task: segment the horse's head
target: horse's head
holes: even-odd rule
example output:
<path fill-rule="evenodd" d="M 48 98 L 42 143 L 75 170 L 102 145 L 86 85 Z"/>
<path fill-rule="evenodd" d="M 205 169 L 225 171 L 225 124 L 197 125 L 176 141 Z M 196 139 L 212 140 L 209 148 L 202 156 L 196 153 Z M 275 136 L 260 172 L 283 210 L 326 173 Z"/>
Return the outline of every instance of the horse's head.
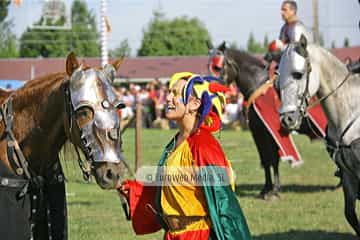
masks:
<path fill-rule="evenodd" d="M 310 74 L 311 72 L 310 56 L 309 55 L 306 37 L 302 35 L 299 42 L 290 43 L 282 55 L 279 67 L 279 79 L 278 85 L 282 103 L 279 112 L 282 126 L 289 130 L 295 130 L 299 128 L 302 120 L 306 112 L 309 100 L 317 91 L 319 87 L 319 83 L 318 78 L 312 78 Z"/>
<path fill-rule="evenodd" d="M 71 140 L 75 146 L 80 148 L 83 152 L 90 164 L 91 171 L 100 187 L 108 189 L 116 186 L 124 169 L 123 160 L 121 153 L 121 146 L 120 125 L 118 113 L 118 109 L 124 106 L 117 98 L 112 87 L 112 81 L 114 80 L 116 69 L 119 67 L 122 60 L 116 62 L 112 65 L 106 65 L 103 69 L 84 68 L 79 64 L 74 54 L 72 53 L 67 57 L 66 66 L 67 73 L 70 78 L 68 90 L 68 102 L 69 126 Z"/>
<path fill-rule="evenodd" d="M 208 63 L 208 68 L 209 74 L 213 76 L 221 79 L 225 81 L 226 84 L 229 84 L 235 81 L 237 73 L 230 67 L 228 63 L 227 64 L 228 59 L 226 56 L 226 49 L 227 51 L 226 42 L 221 43 L 217 48 L 214 47 L 210 41 L 207 42 L 209 58 Z"/>
<path fill-rule="evenodd" d="M 257 58 L 253 56 L 246 52 L 232 48 L 228 49 L 225 42 L 221 44 L 216 48 L 209 42 L 207 42 L 208 47 L 209 51 L 208 70 L 210 75 L 217 77 L 223 80 L 225 84 L 235 83 L 246 99 L 252 94 L 255 89 L 268 79 L 268 74 L 264 64 Z"/>

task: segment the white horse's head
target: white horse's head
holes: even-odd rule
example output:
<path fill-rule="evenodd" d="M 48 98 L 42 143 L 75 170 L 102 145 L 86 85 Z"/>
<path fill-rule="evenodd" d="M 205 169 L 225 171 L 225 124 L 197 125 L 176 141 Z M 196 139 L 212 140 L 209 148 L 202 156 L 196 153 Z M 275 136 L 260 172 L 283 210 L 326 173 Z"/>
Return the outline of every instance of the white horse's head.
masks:
<path fill-rule="evenodd" d="M 299 42 L 289 44 L 282 55 L 279 67 L 279 73 L 280 73 L 278 85 L 281 97 L 282 104 L 280 110 L 279 109 L 281 123 L 283 127 L 289 130 L 294 130 L 298 129 L 305 114 L 309 99 L 317 92 L 320 82 L 317 74 L 312 71 L 310 61 L 309 54 L 307 48 L 307 39 L 302 35 Z"/>

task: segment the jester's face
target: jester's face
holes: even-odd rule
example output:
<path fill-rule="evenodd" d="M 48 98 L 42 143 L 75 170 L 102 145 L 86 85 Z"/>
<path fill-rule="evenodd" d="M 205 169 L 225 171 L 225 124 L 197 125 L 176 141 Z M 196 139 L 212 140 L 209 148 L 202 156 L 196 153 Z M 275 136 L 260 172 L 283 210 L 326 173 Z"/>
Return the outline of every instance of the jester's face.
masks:
<path fill-rule="evenodd" d="M 169 85 L 170 92 L 167 97 L 166 117 L 171 120 L 174 120 L 181 124 L 193 121 L 194 117 L 198 119 L 197 123 L 199 128 L 204 122 L 209 131 L 215 131 L 220 128 L 220 124 L 213 124 L 214 121 L 211 122 L 206 120 L 207 118 L 216 119 L 216 122 L 220 123 L 223 108 L 225 101 L 225 96 L 223 93 L 228 90 L 226 87 L 218 83 L 216 78 L 209 76 L 204 76 L 204 77 L 187 72 L 175 73 L 170 80 Z M 210 126 L 214 128 L 209 129 Z M 213 116 L 208 116 L 210 114 Z"/>
<path fill-rule="evenodd" d="M 177 81 L 170 87 L 169 92 L 166 98 L 167 107 L 166 108 L 166 118 L 170 120 L 174 120 L 177 121 L 181 120 L 184 116 L 186 112 L 186 106 L 184 102 L 182 97 L 183 95 L 182 93 L 185 85 L 187 81 L 182 79 Z"/>

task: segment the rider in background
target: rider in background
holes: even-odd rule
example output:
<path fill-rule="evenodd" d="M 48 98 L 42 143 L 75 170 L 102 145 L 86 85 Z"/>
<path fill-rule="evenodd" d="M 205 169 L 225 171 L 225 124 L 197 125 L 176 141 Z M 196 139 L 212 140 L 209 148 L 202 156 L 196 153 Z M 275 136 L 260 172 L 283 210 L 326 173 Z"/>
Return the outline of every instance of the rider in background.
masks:
<path fill-rule="evenodd" d="M 271 63 L 271 61 L 280 62 L 282 52 L 286 48 L 287 44 L 299 41 L 302 34 L 307 38 L 308 42 L 313 42 L 313 35 L 311 31 L 298 19 L 297 14 L 297 9 L 298 9 L 296 1 L 292 0 L 286 0 L 282 2 L 281 9 L 281 14 L 282 18 L 285 22 L 281 29 L 279 38 L 271 42 L 268 47 L 268 52 L 264 58 L 267 62 Z"/>

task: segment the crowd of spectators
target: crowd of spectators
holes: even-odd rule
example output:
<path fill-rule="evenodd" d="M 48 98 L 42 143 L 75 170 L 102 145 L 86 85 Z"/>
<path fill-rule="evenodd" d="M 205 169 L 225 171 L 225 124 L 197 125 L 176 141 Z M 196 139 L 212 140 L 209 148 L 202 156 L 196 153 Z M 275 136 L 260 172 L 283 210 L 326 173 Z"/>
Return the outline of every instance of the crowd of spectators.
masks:
<path fill-rule="evenodd" d="M 131 83 L 127 86 L 116 86 L 115 89 L 119 99 L 124 102 L 125 106 L 121 111 L 121 117 L 122 121 L 127 121 L 134 117 L 136 110 L 136 104 L 141 102 L 142 108 L 142 123 L 143 127 L 147 128 L 156 127 L 156 124 L 165 120 L 164 115 L 166 99 L 167 88 L 166 84 L 161 83 L 158 79 L 154 79 L 154 80 L 144 85 L 137 84 Z"/>
<path fill-rule="evenodd" d="M 168 91 L 167 84 L 162 83 L 157 79 L 154 80 L 144 85 L 132 83 L 126 86 L 116 86 L 115 89 L 119 99 L 123 101 L 125 105 L 125 108 L 121 109 L 121 121 L 126 124 L 133 119 L 135 115 L 137 102 L 142 104 L 142 126 L 145 128 L 158 128 L 167 129 L 176 127 L 174 122 L 168 122 L 165 118 L 166 95 Z M 227 103 L 225 108 L 223 124 L 224 128 L 238 129 L 242 128 L 246 128 L 246 121 L 244 116 L 242 104 L 243 104 L 243 97 L 236 87 L 231 86 L 231 91 L 226 94 L 227 99 Z"/>

